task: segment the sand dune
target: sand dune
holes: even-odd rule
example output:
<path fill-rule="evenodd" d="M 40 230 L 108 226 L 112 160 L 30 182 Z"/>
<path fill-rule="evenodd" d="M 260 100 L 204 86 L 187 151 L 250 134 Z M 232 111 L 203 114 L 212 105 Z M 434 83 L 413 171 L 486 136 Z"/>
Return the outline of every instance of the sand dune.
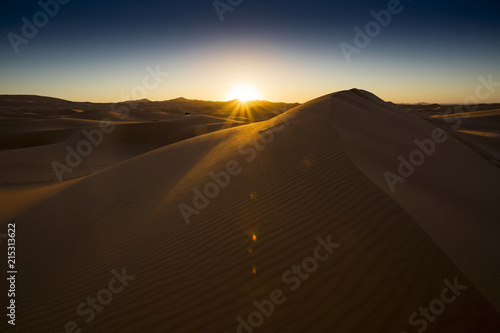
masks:
<path fill-rule="evenodd" d="M 18 284 L 16 332 L 64 332 L 65 326 L 77 326 L 85 332 L 417 332 L 498 332 L 500 328 L 500 289 L 494 285 L 499 280 L 500 236 L 498 199 L 500 195 L 500 170 L 445 130 L 449 138 L 439 145 L 420 167 L 392 192 L 383 175 L 387 171 L 397 172 L 399 155 L 407 157 L 416 149 L 415 140 L 430 139 L 436 126 L 358 89 L 321 97 L 268 120 L 222 129 L 213 117 L 200 115 L 182 120 L 166 120 L 156 123 L 122 123 L 76 172 L 83 177 L 30 193 L 23 209 L 14 210 L 17 231 Z M 78 132 L 59 142 L 1 151 L 5 189 L 3 196 L 8 197 L 8 182 L 54 182 L 46 163 L 64 156 L 64 147 L 78 142 Z M 33 170 L 15 174 L 15 166 L 29 160 L 45 168 L 30 180 Z M 444 305 L 431 320 L 418 313 L 420 307 Z M 130 275 L 119 292 L 104 292 L 118 288 L 117 273 Z M 87 297 L 98 297 L 107 304 L 91 309 Z M 206 135 L 196 135 L 202 125 Z M 35 135 L 33 129 L 26 129 L 27 135 Z M 128 143 L 136 144 L 136 152 Z"/>
<path fill-rule="evenodd" d="M 476 157 L 473 151 L 445 133 L 442 135 L 444 142 L 434 143 L 436 151 L 424 157 L 423 165 L 415 167 L 415 172 L 410 176 L 392 194 L 383 176 L 386 170 L 397 170 L 400 162 L 396 157 L 400 154 L 408 159 L 420 147 L 415 144 L 415 140 L 430 140 L 436 127 L 430 126 L 424 122 L 419 123 L 412 117 L 387 107 L 378 114 L 362 107 L 353 109 L 347 118 L 345 112 L 332 112 L 332 125 L 341 132 L 353 162 L 380 187 L 390 194 L 431 236 L 462 270 L 480 285 L 483 292 L 500 309 L 500 290 L 496 284 L 500 275 L 500 270 L 493 263 L 500 259 L 500 248 L 495 240 L 500 236 L 499 211 L 497 206 L 500 184 L 499 169 L 487 161 Z M 344 96 L 337 99 L 335 108 L 341 109 L 344 103 L 354 104 L 358 100 L 353 96 Z M 365 137 L 371 137 L 369 145 L 362 142 Z M 374 96 L 366 96 L 375 103 L 378 99 Z M 379 126 L 367 125 L 376 121 L 380 122 Z M 386 158 L 391 154 L 396 158 L 392 161 Z M 475 244 L 473 251 L 468 244 Z M 355 122 L 352 118 L 365 120 Z M 474 176 L 470 177 L 472 171 Z"/>
<path fill-rule="evenodd" d="M 438 114 L 434 111 L 430 112 L 426 107 L 418 106 L 402 106 L 402 108 L 430 122 L 436 126 L 443 127 L 454 137 L 470 148 L 478 155 L 486 159 L 493 164 L 500 167 L 500 110 L 498 104 L 489 105 L 483 104 L 478 105 L 458 105 L 442 107 Z"/>
<path fill-rule="evenodd" d="M 250 119 L 244 117 L 240 120 L 226 118 L 228 112 L 221 113 L 236 102 L 208 102 L 179 99 L 162 102 L 140 102 L 118 103 L 117 109 L 131 108 L 126 119 L 122 119 L 124 115 L 109 110 L 110 104 L 83 103 L 38 96 L 17 96 L 5 95 L 0 97 L 0 139 L 0 148 L 1 152 L 0 169 L 0 197 L 3 207 L 0 211 L 0 223 L 4 223 L 18 212 L 51 195 L 51 189 L 67 187 L 51 185 L 59 180 L 52 163 L 56 162 L 64 164 L 69 153 L 68 149 L 75 151 L 80 143 L 90 139 L 83 132 L 94 133 L 100 129 L 101 119 L 107 119 L 113 128 L 111 132 L 102 136 L 102 143 L 95 133 L 93 139 L 100 144 L 92 144 L 92 153 L 84 158 L 78 165 L 71 167 L 72 171 L 62 173 L 61 178 L 65 180 L 75 180 L 98 172 L 136 156 L 169 144 L 218 130 L 248 123 Z M 253 107 L 260 110 L 259 120 L 268 119 L 276 114 L 273 110 L 292 106 L 282 103 L 257 102 Z M 186 110 L 191 110 L 190 114 L 186 116 Z"/>

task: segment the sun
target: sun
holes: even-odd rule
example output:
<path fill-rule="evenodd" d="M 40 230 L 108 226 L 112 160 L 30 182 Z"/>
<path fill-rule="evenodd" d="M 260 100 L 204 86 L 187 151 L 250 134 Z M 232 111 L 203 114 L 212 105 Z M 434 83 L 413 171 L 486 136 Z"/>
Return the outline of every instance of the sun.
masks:
<path fill-rule="evenodd" d="M 246 102 L 252 100 L 256 100 L 261 99 L 261 95 L 260 94 L 253 86 L 246 84 L 241 84 L 237 86 L 236 86 L 231 90 L 227 96 L 227 100 L 231 100 L 236 99 L 240 100 L 242 102 Z"/>

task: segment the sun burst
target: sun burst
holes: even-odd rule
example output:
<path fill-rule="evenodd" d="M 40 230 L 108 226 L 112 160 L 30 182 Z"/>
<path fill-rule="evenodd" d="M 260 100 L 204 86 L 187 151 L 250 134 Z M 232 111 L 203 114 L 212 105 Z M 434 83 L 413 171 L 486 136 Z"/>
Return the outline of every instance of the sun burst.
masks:
<path fill-rule="evenodd" d="M 260 94 L 253 86 L 246 84 L 241 84 L 237 86 L 236 86 L 231 90 L 227 96 L 228 101 L 229 100 L 237 99 L 240 101 L 244 103 L 248 101 L 261 99 L 261 95 Z"/>

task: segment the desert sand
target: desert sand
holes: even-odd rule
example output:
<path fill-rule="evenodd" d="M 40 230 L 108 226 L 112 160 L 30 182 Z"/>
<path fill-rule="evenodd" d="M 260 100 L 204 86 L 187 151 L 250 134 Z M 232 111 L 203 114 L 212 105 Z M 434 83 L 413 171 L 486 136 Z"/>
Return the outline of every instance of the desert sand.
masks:
<path fill-rule="evenodd" d="M 235 101 L 217 104 L 180 99 L 164 103 L 138 102 L 125 120 L 104 104 L 76 103 L 39 97 L 1 96 L 0 206 L 1 233 L 6 233 L 8 222 L 16 222 L 16 327 L 2 325 L 1 332 L 307 332 L 500 332 L 500 204 L 500 134 L 498 106 L 484 106 L 468 115 L 445 116 L 442 106 L 398 106 L 384 101 L 369 92 L 355 89 L 324 96 L 301 105 L 262 103 L 245 111 Z M 86 138 L 82 130 L 97 131 L 106 117 L 113 128 L 60 183 L 51 163 L 64 163 L 68 146 L 75 148 Z M 397 175 L 401 157 L 423 156 L 423 162 L 391 188 L 386 179 L 387 171 Z M 415 140 L 427 143 L 428 153 L 414 154 L 420 149 Z"/>

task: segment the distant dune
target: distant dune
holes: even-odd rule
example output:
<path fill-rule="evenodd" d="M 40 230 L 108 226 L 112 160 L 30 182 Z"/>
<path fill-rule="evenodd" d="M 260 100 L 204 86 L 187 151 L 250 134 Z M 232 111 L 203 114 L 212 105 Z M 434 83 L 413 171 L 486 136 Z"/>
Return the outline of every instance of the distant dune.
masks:
<path fill-rule="evenodd" d="M 354 89 L 323 96 L 302 105 L 254 101 L 247 109 L 236 102 L 208 102 L 179 99 L 163 102 L 139 101 L 117 105 L 71 102 L 41 97 L 0 96 L 0 178 L 1 232 L 5 232 L 9 220 L 15 221 L 18 265 L 17 332 L 65 332 L 65 326 L 89 332 L 500 332 L 500 223 L 500 138 L 473 134 L 466 131 L 500 133 L 495 108 L 485 106 L 467 118 L 458 113 L 447 118 L 435 105 L 393 105 L 366 91 Z M 129 107 L 129 115 L 123 118 L 119 107 Z M 61 165 L 73 170 L 62 173 Z"/>

